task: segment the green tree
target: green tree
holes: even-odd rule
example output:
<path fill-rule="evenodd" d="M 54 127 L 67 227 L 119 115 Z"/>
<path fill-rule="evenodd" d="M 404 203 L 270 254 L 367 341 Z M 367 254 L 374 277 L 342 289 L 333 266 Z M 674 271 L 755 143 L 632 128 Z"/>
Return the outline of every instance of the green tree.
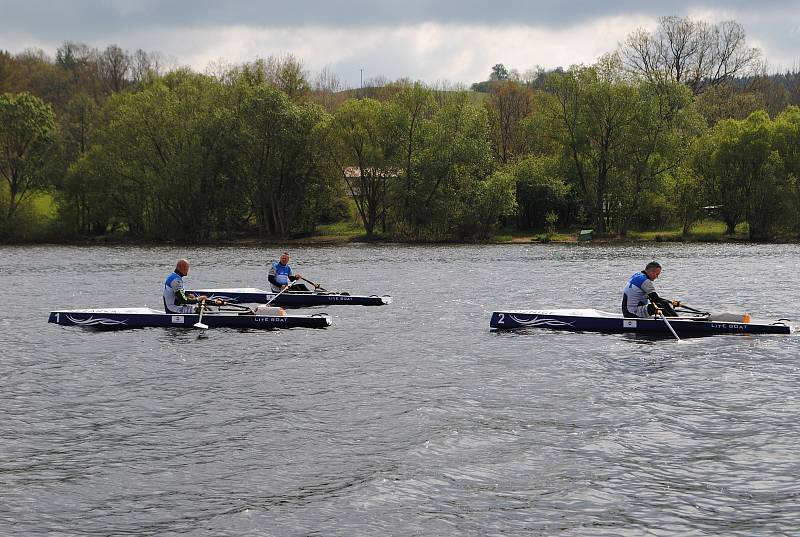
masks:
<path fill-rule="evenodd" d="M 16 231 L 14 217 L 21 204 L 32 192 L 47 185 L 47 161 L 52 154 L 55 130 L 55 122 L 52 108 L 40 99 L 28 93 L 7 94 L 0 95 L 0 174 L 7 184 L 9 198 L 4 213 L 6 235 L 13 236 Z"/>
<path fill-rule="evenodd" d="M 746 207 L 747 201 L 744 189 L 738 174 L 729 173 L 737 167 L 731 162 L 732 149 L 739 137 L 740 126 L 737 120 L 723 120 L 718 123 L 707 133 L 697 141 L 693 161 L 694 169 L 700 178 L 705 199 L 711 204 L 719 207 L 721 217 L 726 225 L 726 234 L 733 234 L 737 224 L 746 218 Z"/>
<path fill-rule="evenodd" d="M 424 143 L 428 124 L 436 109 L 436 99 L 433 91 L 420 83 L 400 85 L 387 104 L 386 117 L 387 125 L 392 131 L 386 135 L 396 138 L 399 147 L 396 154 L 396 165 L 402 176 L 402 187 L 398 187 L 395 192 L 396 204 L 398 213 L 397 220 L 403 226 L 415 226 L 420 207 L 416 204 L 416 193 L 420 182 L 418 158 Z"/>
<path fill-rule="evenodd" d="M 0 51 L 0 94 L 5 93 L 19 93 L 27 90 L 28 81 L 20 62 L 7 51 Z"/>
<path fill-rule="evenodd" d="M 99 104 L 87 92 L 77 91 L 72 96 L 59 116 L 59 129 L 61 142 L 67 162 L 75 162 L 81 155 L 87 151 L 91 145 L 94 133 L 97 127 L 99 110 Z"/>
<path fill-rule="evenodd" d="M 414 238 L 438 240 L 450 237 L 464 226 L 469 217 L 469 199 L 463 194 L 475 191 L 476 183 L 484 181 L 494 172 L 494 162 L 489 136 L 488 120 L 485 108 L 475 103 L 465 91 L 442 95 L 442 103 L 423 125 L 421 137 L 422 142 L 410 158 L 417 179 L 412 194 L 412 205 L 415 210 L 409 231 Z"/>
<path fill-rule="evenodd" d="M 472 182 L 462 194 L 464 207 L 466 207 L 465 216 L 460 227 L 461 237 L 468 237 L 476 235 L 480 238 L 487 238 L 491 230 L 495 228 L 502 218 L 514 214 L 517 208 L 515 191 L 516 187 L 515 179 L 510 173 L 499 170 L 485 179 Z"/>
<path fill-rule="evenodd" d="M 784 164 L 784 170 L 794 192 L 794 198 L 793 202 L 794 208 L 791 219 L 792 227 L 796 230 L 800 229 L 800 107 L 790 106 L 774 119 L 774 145 Z"/>
<path fill-rule="evenodd" d="M 209 77 L 178 70 L 163 79 L 154 80 L 139 92 L 115 94 L 109 102 L 108 122 L 96 136 L 103 150 L 103 165 L 96 168 L 110 172 L 108 180 L 113 182 L 113 198 L 115 206 L 123 215 L 132 233 L 153 237 L 166 237 L 189 241 L 207 239 L 229 215 L 241 213 L 242 208 L 236 204 L 240 187 L 234 180 L 234 147 L 238 125 L 224 87 Z"/>
<path fill-rule="evenodd" d="M 312 232 L 321 206 L 334 197 L 330 174 L 326 173 L 323 162 L 326 151 L 321 135 L 317 131 L 317 126 L 325 121 L 326 115 L 322 108 L 314 104 L 292 102 L 284 91 L 261 80 L 243 76 L 238 82 L 239 122 L 241 127 L 239 147 L 240 171 L 243 184 L 247 185 L 248 197 L 262 236 L 273 234 L 287 238 L 292 232 Z"/>
<path fill-rule="evenodd" d="M 490 97 L 486 102 L 492 133 L 493 145 L 501 163 L 506 163 L 512 157 L 520 152 L 521 147 L 520 124 L 533 110 L 533 93 L 531 89 L 515 81 L 506 81 L 495 85 L 490 90 Z"/>
<path fill-rule="evenodd" d="M 547 132 L 556 139 L 562 149 L 565 161 L 570 163 L 569 176 L 573 178 L 585 209 L 598 233 L 605 233 L 608 223 L 607 217 L 612 184 L 617 178 L 619 157 L 629 140 L 626 136 L 634 120 L 631 111 L 636 107 L 636 97 L 630 86 L 622 81 L 617 70 L 607 64 L 591 67 L 574 67 L 564 73 L 553 73 L 548 76 L 547 87 L 554 97 L 544 109 L 549 125 Z"/>
<path fill-rule="evenodd" d="M 672 181 L 672 186 L 671 190 L 674 194 L 676 205 L 676 212 L 682 228 L 682 237 L 688 237 L 692 226 L 700 217 L 702 213 L 702 208 L 705 202 L 700 178 L 696 172 L 689 163 L 685 163 L 674 170 L 669 176 Z"/>
<path fill-rule="evenodd" d="M 516 161 L 507 167 L 509 173 L 514 179 L 516 187 L 516 197 L 519 210 L 519 225 L 524 229 L 540 229 L 546 225 L 548 213 L 555 213 L 561 221 L 567 221 L 569 212 L 569 202 L 571 187 L 565 182 L 561 159 L 558 155 L 537 155 Z"/>
<path fill-rule="evenodd" d="M 280 89 L 292 100 L 299 101 L 308 98 L 311 92 L 311 87 L 301 61 L 292 54 L 281 56 L 271 56 L 265 60 L 259 59 L 250 66 L 251 70 L 260 71 L 266 81 Z"/>
<path fill-rule="evenodd" d="M 20 77 L 25 81 L 21 91 L 26 91 L 40 98 L 52 106 L 55 112 L 67 101 L 72 84 L 72 78 L 69 72 L 57 65 L 53 64 L 42 50 L 28 50 L 16 55 L 14 59 L 20 70 Z"/>
<path fill-rule="evenodd" d="M 374 237 L 377 225 L 385 219 L 388 209 L 388 194 L 390 182 L 396 180 L 398 173 L 394 166 L 400 145 L 398 140 L 391 136 L 387 112 L 387 106 L 373 99 L 347 100 L 333 117 L 325 129 L 331 153 L 331 157 L 348 188 L 364 226 L 368 238 Z"/>
<path fill-rule="evenodd" d="M 745 91 L 732 81 L 707 88 L 695 98 L 695 105 L 697 109 L 704 117 L 711 127 L 721 120 L 726 119 L 745 119 L 752 113 L 758 110 L 766 108 L 765 100 L 759 92 Z"/>
<path fill-rule="evenodd" d="M 652 214 L 648 206 L 664 197 L 665 180 L 668 173 L 679 165 L 688 142 L 702 126 L 702 121 L 687 108 L 692 96 L 681 84 L 627 79 L 617 56 L 607 56 L 592 67 L 575 67 L 564 73 L 551 73 L 546 81 L 552 97 L 542 101 L 543 121 L 529 123 L 553 137 L 560 149 L 567 177 L 575 186 L 583 207 L 597 231 L 602 234 L 611 228 L 624 236 L 633 224 L 647 221 Z"/>
<path fill-rule="evenodd" d="M 692 95 L 683 84 L 640 81 L 634 81 L 627 87 L 632 96 L 630 114 L 631 120 L 624 127 L 620 151 L 615 155 L 618 179 L 612 189 L 614 202 L 611 206 L 617 232 L 624 237 L 634 224 L 642 226 L 648 223 L 662 226 L 672 204 L 667 201 L 667 197 L 676 186 L 670 180 L 687 158 L 691 140 L 700 134 L 705 125 L 702 119 L 690 106 Z M 659 207 L 665 209 L 660 222 L 654 222 L 654 217 L 658 217 Z"/>
<path fill-rule="evenodd" d="M 498 63 L 492 67 L 490 78 L 490 80 L 497 81 L 501 81 L 508 80 L 509 74 L 508 69 L 502 63 Z"/>
<path fill-rule="evenodd" d="M 109 177 L 114 177 L 117 172 L 112 166 L 103 147 L 99 145 L 93 145 L 89 150 L 81 155 L 69 168 L 66 174 L 59 206 L 62 221 L 67 225 L 68 235 L 102 235 L 106 233 L 112 221 L 122 223 L 132 212 L 121 200 L 149 195 L 146 189 L 140 188 L 133 190 L 128 182 L 123 186 L 127 189 L 124 193 L 117 190 L 121 185 L 119 181 L 108 181 Z M 138 228 L 134 222 L 130 227 L 138 234 L 143 234 L 142 224 Z"/>
<path fill-rule="evenodd" d="M 750 240 L 762 240 L 771 238 L 793 220 L 796 191 L 790 176 L 786 172 L 783 159 L 776 148 L 775 127 L 765 111 L 758 111 L 743 121 L 725 120 L 716 125 L 698 146 L 698 151 L 695 157 L 695 165 L 703 180 L 710 199 L 720 206 L 729 233 L 733 233 L 737 223 L 745 220 L 748 224 Z"/>

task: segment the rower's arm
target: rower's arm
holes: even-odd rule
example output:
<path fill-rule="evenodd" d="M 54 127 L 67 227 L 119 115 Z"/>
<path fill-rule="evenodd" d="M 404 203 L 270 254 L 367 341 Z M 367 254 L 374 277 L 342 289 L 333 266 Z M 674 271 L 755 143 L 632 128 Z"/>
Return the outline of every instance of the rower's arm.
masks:
<path fill-rule="evenodd" d="M 669 316 L 677 316 L 677 312 L 673 308 L 673 306 L 678 307 L 681 303 L 678 301 L 672 301 L 666 300 L 658 296 L 657 292 L 653 292 L 647 295 L 651 302 L 648 306 L 648 313 L 653 316 L 657 310 L 662 310 Z"/>
<path fill-rule="evenodd" d="M 175 279 L 172 283 L 173 288 L 175 292 L 175 301 L 176 305 L 183 305 L 197 302 L 197 298 L 191 297 L 191 298 L 186 295 L 184 290 L 183 285 L 180 279 Z"/>
<path fill-rule="evenodd" d="M 272 263 L 272 264 L 268 273 L 268 282 L 274 286 L 279 288 L 283 286 L 277 282 L 276 275 L 277 277 L 276 263 Z"/>
<path fill-rule="evenodd" d="M 652 302 L 656 302 L 662 300 L 657 293 L 654 285 L 651 280 L 647 279 L 641 285 L 641 289 Z"/>
<path fill-rule="evenodd" d="M 641 286 L 642 291 L 646 294 L 651 303 L 647 305 L 647 311 L 649 315 L 654 315 L 658 309 L 664 308 L 662 304 L 663 300 L 658 294 L 652 281 L 648 279 L 643 282 Z"/>

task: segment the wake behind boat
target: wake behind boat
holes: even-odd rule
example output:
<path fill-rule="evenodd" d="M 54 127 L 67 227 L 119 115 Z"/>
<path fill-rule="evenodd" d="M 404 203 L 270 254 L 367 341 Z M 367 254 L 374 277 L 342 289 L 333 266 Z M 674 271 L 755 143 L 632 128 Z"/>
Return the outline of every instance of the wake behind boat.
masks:
<path fill-rule="evenodd" d="M 489 326 L 496 330 L 527 328 L 543 328 L 572 331 L 588 331 L 610 333 L 642 333 L 671 336 L 670 325 L 680 336 L 704 336 L 720 334 L 788 334 L 792 331 L 784 318 L 774 322 L 746 322 L 744 317 L 731 314 L 711 315 L 701 315 L 686 317 L 668 317 L 669 326 L 662 318 L 626 318 L 619 314 L 605 312 L 594 309 L 555 309 L 551 310 L 515 310 L 493 311 Z"/>
<path fill-rule="evenodd" d="M 199 325 L 201 319 L 199 314 L 175 314 L 149 308 L 118 308 L 50 311 L 49 322 L 66 326 L 79 326 L 106 330 L 151 327 L 184 327 L 188 328 Z M 221 327 L 266 329 L 302 327 L 311 328 L 324 328 L 331 325 L 331 318 L 327 314 L 301 315 L 276 315 L 244 314 L 240 311 L 204 311 L 201 322 L 210 327 Z"/>
<path fill-rule="evenodd" d="M 279 293 L 255 288 L 223 288 L 221 289 L 209 289 L 187 290 L 186 294 L 205 295 L 211 300 L 219 299 L 225 302 L 237 304 L 264 304 L 269 303 L 276 306 L 294 307 L 340 305 L 380 306 L 392 303 L 392 297 L 388 295 L 352 295 L 345 293 L 339 293 L 323 291 L 295 291 Z"/>

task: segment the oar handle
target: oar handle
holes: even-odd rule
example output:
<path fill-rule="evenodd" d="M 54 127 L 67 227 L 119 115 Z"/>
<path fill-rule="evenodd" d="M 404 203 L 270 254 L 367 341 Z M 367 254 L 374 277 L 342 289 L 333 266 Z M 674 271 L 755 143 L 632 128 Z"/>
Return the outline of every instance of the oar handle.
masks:
<path fill-rule="evenodd" d="M 675 307 L 678 308 L 689 311 L 695 313 L 700 313 L 704 314 L 708 313 L 708 312 L 696 309 L 685 304 L 681 302 L 680 301 L 679 306 Z"/>
<path fill-rule="evenodd" d="M 320 289 L 324 291 L 327 291 L 321 285 L 310 280 L 302 276 L 299 278 L 310 284 L 314 286 L 315 289 Z"/>
<path fill-rule="evenodd" d="M 248 311 L 252 312 L 253 310 L 249 307 L 242 304 L 238 304 L 234 303 L 226 302 L 223 301 L 220 305 L 220 308 L 224 307 L 226 309 L 223 311 Z"/>

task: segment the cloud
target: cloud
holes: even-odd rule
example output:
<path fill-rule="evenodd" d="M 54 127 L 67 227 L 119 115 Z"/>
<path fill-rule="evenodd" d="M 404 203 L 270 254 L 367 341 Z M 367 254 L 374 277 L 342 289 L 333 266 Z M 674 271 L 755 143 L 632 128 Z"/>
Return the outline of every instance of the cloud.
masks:
<path fill-rule="evenodd" d="M 251 61 L 259 57 L 291 54 L 303 61 L 305 67 L 315 73 L 328 66 L 353 87 L 359 86 L 362 68 L 365 78 L 385 77 L 390 79 L 407 78 L 431 82 L 442 81 L 467 84 L 487 78 L 493 65 L 499 62 L 522 71 L 541 65 L 547 67 L 568 66 L 574 63 L 592 63 L 601 55 L 614 49 L 634 25 L 655 24 L 652 18 L 604 18 L 583 25 L 560 29 L 539 28 L 520 25 L 496 26 L 479 26 L 426 23 L 402 26 L 376 26 L 356 32 L 344 28 L 318 27 L 281 28 L 242 26 L 174 30 L 165 36 L 156 31 L 140 31 L 118 36 L 118 45 L 133 49 L 133 43 L 159 42 L 162 48 L 196 70 L 204 70 L 210 63 L 223 59 L 229 62 Z"/>
<path fill-rule="evenodd" d="M 761 48 L 771 65 L 790 67 L 798 61 L 800 4 L 791 0 L 765 0 L 754 5 L 750 0 L 663 1 L 658 3 L 629 0 L 606 1 L 499 0 L 490 6 L 477 0 L 407 1 L 401 3 L 373 0 L 281 2 L 187 0 L 96 0 L 48 2 L 41 0 L 0 0 L 0 48 L 18 52 L 27 47 L 39 47 L 52 54 L 63 41 L 79 41 L 101 48 L 113 43 L 129 50 L 159 51 L 199 71 L 220 59 L 234 64 L 272 55 L 295 54 L 312 73 L 328 66 L 351 86 L 358 86 L 362 68 L 366 77 L 409 78 L 428 82 L 443 81 L 468 84 L 486 78 L 493 64 L 501 63 L 521 71 L 540 65 L 548 68 L 594 62 L 601 55 L 612 50 L 636 27 L 655 28 L 660 14 L 686 15 L 714 22 L 733 18 L 745 26 L 750 44 Z"/>
<path fill-rule="evenodd" d="M 584 24 L 593 19 L 636 14 L 653 17 L 666 14 L 686 15 L 690 10 L 777 12 L 797 12 L 796 2 L 792 0 L 761 0 L 757 4 L 749 0 L 663 0 L 659 2 L 644 2 L 636 0 L 499 0 L 489 5 L 484 0 L 406 0 L 402 2 L 383 0 L 305 0 L 301 2 L 242 0 L 173 0 L 166 2 L 159 0 L 0 0 L 0 12 L 6 14 L 4 23 L 0 21 L 0 30 L 23 26 L 51 33 L 67 27 L 82 32 L 116 32 L 135 24 L 156 23 L 164 27 L 228 26 L 247 24 L 262 27 L 320 27 L 361 28 L 376 25 L 412 26 L 427 23 L 480 26 L 517 24 L 558 28 Z"/>

